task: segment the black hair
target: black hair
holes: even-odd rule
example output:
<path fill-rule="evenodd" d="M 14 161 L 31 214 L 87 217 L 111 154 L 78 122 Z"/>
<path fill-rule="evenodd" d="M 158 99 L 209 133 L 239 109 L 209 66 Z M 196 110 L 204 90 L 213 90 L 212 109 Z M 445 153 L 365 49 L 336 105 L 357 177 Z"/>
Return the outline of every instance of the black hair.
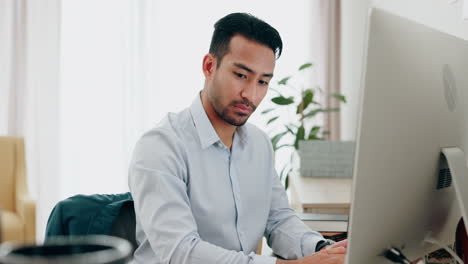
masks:
<path fill-rule="evenodd" d="M 214 26 L 214 30 L 210 46 L 209 53 L 213 54 L 218 60 L 218 68 L 221 63 L 222 58 L 229 52 L 229 44 L 231 39 L 234 35 L 239 34 L 250 40 L 260 43 L 272 49 L 277 58 L 279 58 L 282 52 L 282 40 L 277 30 L 262 20 L 248 13 L 233 13 L 228 15 L 227 15 L 216 22 Z"/>

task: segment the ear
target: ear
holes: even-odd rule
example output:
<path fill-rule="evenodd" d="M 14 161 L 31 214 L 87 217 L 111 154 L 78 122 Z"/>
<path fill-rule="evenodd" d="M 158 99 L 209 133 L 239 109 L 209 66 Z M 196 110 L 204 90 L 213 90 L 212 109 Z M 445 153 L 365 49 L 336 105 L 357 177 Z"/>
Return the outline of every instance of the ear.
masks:
<path fill-rule="evenodd" d="M 210 79 L 213 77 L 217 67 L 217 60 L 215 56 L 211 54 L 206 54 L 203 58 L 202 69 L 206 79 Z"/>

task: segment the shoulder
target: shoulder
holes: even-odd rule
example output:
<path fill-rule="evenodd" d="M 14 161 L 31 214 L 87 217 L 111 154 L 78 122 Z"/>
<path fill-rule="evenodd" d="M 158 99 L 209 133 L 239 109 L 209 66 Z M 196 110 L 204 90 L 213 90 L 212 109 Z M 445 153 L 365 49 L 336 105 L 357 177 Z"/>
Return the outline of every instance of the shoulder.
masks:
<path fill-rule="evenodd" d="M 250 123 L 246 123 L 243 128 L 244 129 L 244 133 L 247 135 L 249 144 L 253 144 L 256 148 L 260 148 L 268 152 L 272 152 L 272 147 L 271 142 L 269 137 L 263 130 L 259 128 L 255 125 Z"/>
<path fill-rule="evenodd" d="M 183 131 L 185 130 L 183 126 L 187 123 L 183 121 L 187 117 L 187 113 L 185 110 L 176 114 L 170 113 L 153 128 L 142 135 L 136 144 L 133 153 L 133 157 L 131 163 L 131 168 L 142 168 L 152 170 L 162 170 L 176 174 L 183 174 L 183 170 L 186 159 L 186 146 Z"/>
<path fill-rule="evenodd" d="M 267 134 L 261 129 L 259 128 L 255 125 L 250 123 L 246 123 L 244 126 L 246 132 L 248 133 L 249 137 L 251 137 L 255 139 L 259 139 L 268 141 L 269 143 L 269 138 Z"/>
<path fill-rule="evenodd" d="M 180 142 L 180 138 L 176 135 L 175 130 L 172 125 L 169 119 L 169 114 L 157 125 L 142 135 L 140 139 L 136 143 L 134 154 L 136 155 L 141 154 L 149 154 L 147 155 L 155 154 L 158 152 L 170 150 L 177 150 L 181 146 Z"/>
<path fill-rule="evenodd" d="M 177 113 L 169 113 L 154 127 L 142 135 L 140 139 L 137 142 L 135 149 L 136 152 L 141 151 L 148 152 L 161 152 L 162 150 L 166 150 L 179 151 L 183 149 L 184 143 L 184 136 L 182 132 L 186 130 L 184 126 L 190 123 L 189 113 L 187 109 Z"/>

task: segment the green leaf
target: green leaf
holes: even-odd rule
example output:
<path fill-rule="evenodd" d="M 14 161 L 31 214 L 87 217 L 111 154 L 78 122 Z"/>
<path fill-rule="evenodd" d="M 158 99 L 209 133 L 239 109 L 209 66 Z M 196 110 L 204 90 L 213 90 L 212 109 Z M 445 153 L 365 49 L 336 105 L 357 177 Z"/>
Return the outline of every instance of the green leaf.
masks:
<path fill-rule="evenodd" d="M 313 64 L 311 63 L 306 63 L 304 64 L 299 67 L 299 71 L 300 71 L 313 66 Z"/>
<path fill-rule="evenodd" d="M 298 114 L 304 111 L 309 105 L 312 102 L 314 94 L 312 90 L 311 89 L 307 89 L 306 91 L 305 89 L 303 96 L 301 104 L 298 105 L 296 113 Z"/>
<path fill-rule="evenodd" d="M 293 135 L 297 134 L 292 130 L 294 129 L 290 129 L 292 128 L 287 125 L 285 125 L 286 128 L 288 132 L 292 134 Z"/>
<path fill-rule="evenodd" d="M 274 108 L 269 108 L 271 109 L 267 109 L 261 112 L 261 114 L 266 114 L 274 110 L 277 110 Z"/>
<path fill-rule="evenodd" d="M 280 96 L 279 97 L 275 97 L 270 100 L 276 104 L 281 105 L 288 105 L 294 103 L 294 98 L 292 97 L 284 98 L 286 97 Z"/>
<path fill-rule="evenodd" d="M 273 122 L 279 118 L 279 116 L 276 116 L 268 120 L 266 124 L 268 125 Z"/>
<path fill-rule="evenodd" d="M 346 103 L 346 99 L 345 96 L 337 93 L 335 93 L 331 95 L 333 97 L 344 103 Z"/>
<path fill-rule="evenodd" d="M 281 171 L 279 175 L 280 179 L 280 180 L 285 182 L 285 189 L 287 189 L 289 185 L 289 175 L 292 171 L 292 167 L 287 165 L 285 165 Z"/>
<path fill-rule="evenodd" d="M 317 133 L 318 134 L 321 128 L 320 126 L 315 126 L 313 127 L 312 127 L 309 133 L 308 140 L 314 140 L 318 139 Z"/>
<path fill-rule="evenodd" d="M 287 76 L 289 77 L 286 77 L 282 79 L 278 82 L 278 85 L 286 85 L 288 81 L 291 77 L 292 76 Z"/>
<path fill-rule="evenodd" d="M 290 166 L 286 165 L 282 168 L 282 169 L 279 175 L 280 179 L 281 180 L 282 180 L 284 176 L 282 175 L 285 175 L 286 169 Z"/>
<path fill-rule="evenodd" d="M 274 136 L 273 136 L 271 140 L 274 151 L 276 151 L 278 142 L 280 141 L 283 136 L 288 132 L 286 131 L 279 133 Z"/>
<path fill-rule="evenodd" d="M 304 126 L 301 125 L 298 129 L 296 136 L 296 137 L 295 141 L 294 146 L 297 151 L 298 148 L 299 140 L 304 140 L 305 138 L 305 130 Z"/>
<path fill-rule="evenodd" d="M 321 112 L 325 112 L 325 110 L 321 108 L 317 108 L 319 109 L 314 109 L 308 112 L 308 113 L 304 115 L 303 119 L 307 118 L 312 117 Z"/>
<path fill-rule="evenodd" d="M 285 97 L 280 91 L 274 88 L 269 87 L 268 89 L 276 93 L 277 95 L 277 97 Z"/>
<path fill-rule="evenodd" d="M 325 109 L 321 108 L 317 108 L 319 109 L 314 109 L 309 112 L 306 114 L 305 114 L 303 119 L 307 118 L 312 117 L 321 112 L 335 112 L 339 111 L 339 108 L 327 108 Z"/>

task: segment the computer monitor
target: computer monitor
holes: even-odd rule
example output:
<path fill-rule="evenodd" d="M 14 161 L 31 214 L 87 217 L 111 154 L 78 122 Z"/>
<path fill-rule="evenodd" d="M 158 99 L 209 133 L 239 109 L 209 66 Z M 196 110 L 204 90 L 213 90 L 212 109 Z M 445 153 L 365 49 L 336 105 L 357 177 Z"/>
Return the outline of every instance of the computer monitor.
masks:
<path fill-rule="evenodd" d="M 381 255 L 386 248 L 399 247 L 409 259 L 415 259 L 441 247 L 424 241 L 429 237 L 448 245 L 454 242 L 456 226 L 463 214 L 466 218 L 468 199 L 468 173 L 466 156 L 468 143 L 468 106 L 468 41 L 463 40 L 379 9 L 370 9 L 363 70 L 361 108 L 357 135 L 349 229 L 349 242 L 346 264 L 369 264 L 392 263 Z M 439 169 L 444 172 L 448 162 L 452 176 L 440 174 Z M 448 157 L 444 161 L 443 149 Z"/>

